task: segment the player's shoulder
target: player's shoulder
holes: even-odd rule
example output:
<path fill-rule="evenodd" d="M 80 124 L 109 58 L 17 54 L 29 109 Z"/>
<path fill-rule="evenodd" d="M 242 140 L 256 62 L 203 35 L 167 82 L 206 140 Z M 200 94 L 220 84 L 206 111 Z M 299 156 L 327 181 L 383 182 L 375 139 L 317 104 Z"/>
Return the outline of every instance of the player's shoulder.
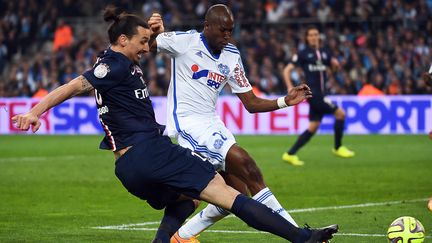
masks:
<path fill-rule="evenodd" d="M 292 56 L 292 61 L 294 62 L 308 60 L 312 58 L 314 55 L 314 51 L 310 48 L 306 47 L 299 50 L 299 51 Z"/>
<path fill-rule="evenodd" d="M 232 43 L 228 43 L 223 50 L 226 54 L 231 55 L 240 56 L 240 52 L 237 47 L 233 44 Z"/>
<path fill-rule="evenodd" d="M 303 49 L 299 50 L 297 54 L 298 54 L 298 56 L 302 57 L 306 56 L 310 53 L 314 51 L 310 48 L 308 47 L 304 47 L 306 48 L 301 48 Z"/>
<path fill-rule="evenodd" d="M 122 56 L 122 54 L 111 51 L 106 51 L 104 54 L 99 57 L 95 65 L 94 66 L 94 75 L 99 78 L 103 78 L 106 76 L 123 76 L 123 74 L 129 71 L 129 67 L 131 63 L 126 57 Z"/>
<path fill-rule="evenodd" d="M 182 31 L 173 31 L 165 32 L 159 35 L 162 37 L 169 38 L 179 38 L 184 39 L 191 38 L 195 38 L 199 37 L 199 32 L 198 32 L 194 29 L 190 29 L 192 30 Z"/>

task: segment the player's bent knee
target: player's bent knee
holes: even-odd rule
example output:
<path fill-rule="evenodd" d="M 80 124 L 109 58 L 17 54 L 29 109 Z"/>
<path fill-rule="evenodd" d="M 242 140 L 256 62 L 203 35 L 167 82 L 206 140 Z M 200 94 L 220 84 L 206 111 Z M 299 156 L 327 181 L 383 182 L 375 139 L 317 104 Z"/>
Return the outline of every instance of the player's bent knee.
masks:
<path fill-rule="evenodd" d="M 217 173 L 214 178 L 210 181 L 206 188 L 200 193 L 200 198 L 205 201 L 216 205 L 229 210 L 231 207 L 236 197 L 240 193 L 231 187 L 226 184 L 222 177 Z"/>
<path fill-rule="evenodd" d="M 308 129 L 310 133 L 315 134 L 317 131 L 320 125 L 320 122 L 310 122 L 309 128 Z"/>
<path fill-rule="evenodd" d="M 338 108 L 335 113 L 335 117 L 337 120 L 341 120 L 345 119 L 345 114 L 344 110 L 343 110 L 339 108 Z"/>
<path fill-rule="evenodd" d="M 201 202 L 202 201 L 194 199 L 192 200 L 193 202 L 196 210 L 197 207 L 198 208 Z"/>

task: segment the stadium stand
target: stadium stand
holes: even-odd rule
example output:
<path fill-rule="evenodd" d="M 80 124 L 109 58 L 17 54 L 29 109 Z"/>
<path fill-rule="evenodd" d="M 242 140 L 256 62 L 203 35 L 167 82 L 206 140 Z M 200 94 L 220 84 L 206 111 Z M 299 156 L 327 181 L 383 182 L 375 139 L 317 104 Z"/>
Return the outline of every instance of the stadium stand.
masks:
<path fill-rule="evenodd" d="M 0 97 L 39 97 L 69 80 L 91 67 L 100 51 L 108 45 L 104 40 L 103 24 L 99 15 L 100 6 L 112 3 L 128 11 L 137 13 L 147 17 L 156 10 L 162 14 L 168 30 L 200 29 L 205 10 L 212 4 L 221 2 L 229 5 L 234 13 L 237 24 L 233 34 L 233 42 L 241 52 L 250 82 L 263 94 L 281 94 L 286 92 L 281 73 L 284 66 L 295 52 L 304 47 L 304 28 L 312 23 L 321 29 L 323 40 L 342 64 L 342 70 L 332 75 L 326 87 L 328 94 L 357 94 L 365 84 L 372 86 L 389 95 L 408 94 L 431 94 L 432 88 L 425 84 L 421 77 L 422 72 L 428 68 L 432 59 L 432 1 L 355 0 L 351 1 L 331 0 L 313 0 L 305 1 L 295 0 L 231 1 L 191 0 L 135 1 L 121 0 L 113 1 L 97 0 L 93 1 L 75 0 L 24 0 L 14 1 L 0 0 Z M 152 95 L 165 95 L 170 76 L 170 59 L 160 54 L 156 59 L 146 57 L 142 60 Z M 293 80 L 300 82 L 302 76 L 298 73 L 294 73 Z M 65 31 L 67 35 L 58 35 L 59 31 Z M 231 93 L 227 89 L 224 93 Z"/>

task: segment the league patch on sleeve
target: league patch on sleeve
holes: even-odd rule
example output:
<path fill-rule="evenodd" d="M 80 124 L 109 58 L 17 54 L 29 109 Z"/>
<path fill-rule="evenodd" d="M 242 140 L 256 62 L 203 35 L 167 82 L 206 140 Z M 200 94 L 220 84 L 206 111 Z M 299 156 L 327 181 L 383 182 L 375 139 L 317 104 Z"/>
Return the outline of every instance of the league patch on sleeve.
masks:
<path fill-rule="evenodd" d="M 161 34 L 165 37 L 169 37 L 173 36 L 174 32 L 164 32 Z"/>
<path fill-rule="evenodd" d="M 99 79 L 103 78 L 107 75 L 110 70 L 108 65 L 104 63 L 100 63 L 95 69 L 94 67 L 94 73 L 95 77 L 99 78 Z"/>

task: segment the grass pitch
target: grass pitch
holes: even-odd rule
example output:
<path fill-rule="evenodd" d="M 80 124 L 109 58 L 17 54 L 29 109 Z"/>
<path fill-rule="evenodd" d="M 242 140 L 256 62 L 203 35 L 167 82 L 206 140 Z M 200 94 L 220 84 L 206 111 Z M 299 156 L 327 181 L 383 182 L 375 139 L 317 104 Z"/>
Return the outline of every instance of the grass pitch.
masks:
<path fill-rule="evenodd" d="M 358 155 L 351 159 L 335 158 L 331 152 L 333 136 L 315 136 L 309 144 L 300 151 L 299 155 L 307 164 L 303 167 L 294 167 L 282 162 L 279 157 L 295 140 L 297 136 L 237 136 L 238 141 L 256 160 L 263 172 L 267 184 L 286 209 L 301 209 L 291 213 L 299 224 L 307 223 L 313 226 L 322 226 L 332 223 L 340 224 L 340 233 L 333 242 L 386 242 L 385 234 L 388 226 L 397 217 L 407 215 L 415 217 L 423 223 L 428 236 L 432 234 L 432 212 L 427 211 L 426 198 L 432 197 L 432 141 L 425 136 L 345 136 L 344 143 Z M 114 158 L 111 152 L 97 150 L 101 136 L 0 136 L 0 242 L 150 242 L 163 212 L 153 210 L 146 204 L 128 193 L 114 175 Z M 225 232 L 203 232 L 200 237 L 201 242 L 285 242 L 279 238 L 268 234 L 258 233 L 236 218 L 232 217 L 221 221 L 210 229 Z M 115 226 L 110 228 L 96 228 L 104 226 Z"/>

